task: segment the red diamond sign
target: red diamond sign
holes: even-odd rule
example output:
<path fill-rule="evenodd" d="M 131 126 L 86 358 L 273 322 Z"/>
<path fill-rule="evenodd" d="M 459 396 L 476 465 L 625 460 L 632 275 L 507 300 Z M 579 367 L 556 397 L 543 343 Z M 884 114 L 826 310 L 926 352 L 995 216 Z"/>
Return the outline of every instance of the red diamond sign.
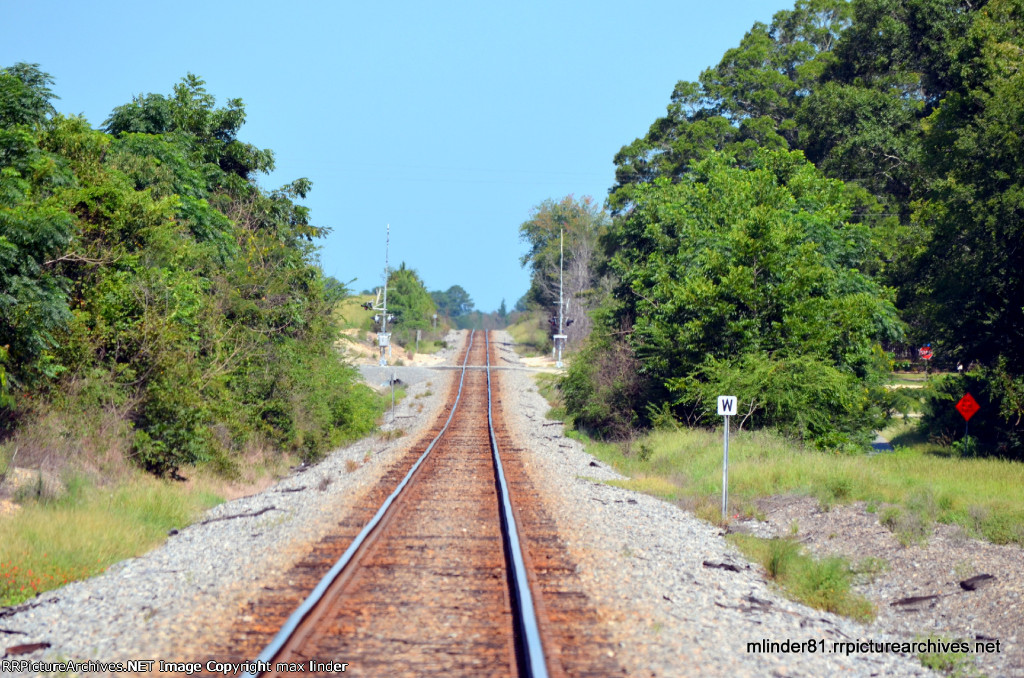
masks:
<path fill-rule="evenodd" d="M 981 408 L 970 393 L 966 393 L 958 402 L 955 406 L 956 408 L 966 421 L 969 421 L 972 416 Z"/>

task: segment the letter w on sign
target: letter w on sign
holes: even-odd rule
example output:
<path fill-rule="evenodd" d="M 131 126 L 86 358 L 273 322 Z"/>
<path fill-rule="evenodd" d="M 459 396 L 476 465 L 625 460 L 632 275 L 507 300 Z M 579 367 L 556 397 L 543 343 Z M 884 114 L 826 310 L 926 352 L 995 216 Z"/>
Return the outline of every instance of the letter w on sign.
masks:
<path fill-rule="evenodd" d="M 718 396 L 718 415 L 723 416 L 732 416 L 736 414 L 737 397 L 733 396 Z"/>

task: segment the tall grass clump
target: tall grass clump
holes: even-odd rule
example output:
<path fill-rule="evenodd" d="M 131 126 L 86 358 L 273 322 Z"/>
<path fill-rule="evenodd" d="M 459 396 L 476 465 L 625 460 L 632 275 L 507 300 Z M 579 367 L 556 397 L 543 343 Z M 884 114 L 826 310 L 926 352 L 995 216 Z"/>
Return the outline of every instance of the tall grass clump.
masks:
<path fill-rule="evenodd" d="M 138 555 L 162 542 L 169 530 L 186 526 L 204 510 L 219 503 L 222 499 L 210 490 L 200 487 L 186 488 L 179 484 L 136 473 L 127 481 L 116 487 L 99 488 L 80 477 L 71 479 L 63 493 L 55 497 L 25 501 L 15 517 L 0 520 L 0 605 L 17 604 L 40 593 L 101 572 L 112 563 Z"/>
<path fill-rule="evenodd" d="M 874 616 L 874 609 L 869 601 L 850 590 L 855 572 L 845 559 L 834 557 L 816 559 L 806 554 L 798 543 L 790 539 L 762 539 L 748 535 L 735 534 L 728 537 L 747 557 L 763 566 L 768 576 L 793 598 L 812 607 L 863 621 L 870 621 Z"/>

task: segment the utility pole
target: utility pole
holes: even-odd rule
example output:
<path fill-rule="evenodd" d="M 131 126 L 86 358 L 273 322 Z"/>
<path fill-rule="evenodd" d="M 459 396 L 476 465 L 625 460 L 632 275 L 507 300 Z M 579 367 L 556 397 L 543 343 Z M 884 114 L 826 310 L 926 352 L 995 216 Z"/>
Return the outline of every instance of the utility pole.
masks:
<path fill-rule="evenodd" d="M 557 350 L 557 355 L 556 368 L 563 368 L 562 353 L 564 343 L 567 337 L 564 333 L 563 320 L 563 310 L 564 306 L 563 297 L 563 274 L 564 252 L 564 230 L 560 228 L 560 264 L 559 287 L 558 329 L 558 333 L 554 337 Z"/>

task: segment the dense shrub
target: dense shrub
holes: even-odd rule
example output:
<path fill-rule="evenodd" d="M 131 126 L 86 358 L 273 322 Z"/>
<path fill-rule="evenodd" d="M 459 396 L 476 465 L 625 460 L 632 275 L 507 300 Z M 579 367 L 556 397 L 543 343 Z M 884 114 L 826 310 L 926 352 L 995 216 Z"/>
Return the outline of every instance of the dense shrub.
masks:
<path fill-rule="evenodd" d="M 759 352 L 749 352 L 736 359 L 708 361 L 699 371 L 700 378 L 672 380 L 671 384 L 684 402 L 693 402 L 694 419 L 716 413 L 717 395 L 735 395 L 740 406 L 735 420 L 740 428 L 758 428 L 768 425 L 791 437 L 813 442 L 822 448 L 859 450 L 870 442 L 870 432 L 878 426 L 883 413 L 880 403 L 885 390 L 878 383 L 871 389 L 861 379 L 813 356 L 801 355 L 786 357 Z"/>
<path fill-rule="evenodd" d="M 404 261 L 399 268 L 391 272 L 388 283 L 388 310 L 395 315 L 394 325 L 389 328 L 393 335 L 394 342 L 404 346 L 411 345 L 415 340 L 417 330 L 426 331 L 432 328 L 433 316 L 437 309 L 433 297 L 426 289 L 420 277 L 413 269 L 407 268 Z"/>
<path fill-rule="evenodd" d="M 614 326 L 619 340 L 594 342 L 569 376 L 567 408 L 580 422 L 617 432 L 667 408 L 688 425 L 714 422 L 716 395 L 737 395 L 742 426 L 772 427 L 828 448 L 865 446 L 886 405 L 883 384 L 889 366 L 879 343 L 899 337 L 902 331 L 888 291 L 865 273 L 877 256 L 866 227 L 846 221 L 850 208 L 843 183 L 827 179 L 798 153 L 761 151 L 743 168 L 726 155 L 712 154 L 675 183 L 663 179 L 631 188 L 632 209 L 617 219 L 604 242 L 617 283 L 612 303 L 603 313 L 606 334 Z M 642 379 L 643 397 L 636 391 Z"/>
<path fill-rule="evenodd" d="M 576 426 L 604 438 L 626 438 L 642 420 L 643 413 L 642 400 L 644 381 L 639 372 L 639 365 L 630 348 L 624 341 L 591 334 L 591 339 L 572 359 L 567 375 L 560 385 L 566 408 L 573 418 Z"/>

